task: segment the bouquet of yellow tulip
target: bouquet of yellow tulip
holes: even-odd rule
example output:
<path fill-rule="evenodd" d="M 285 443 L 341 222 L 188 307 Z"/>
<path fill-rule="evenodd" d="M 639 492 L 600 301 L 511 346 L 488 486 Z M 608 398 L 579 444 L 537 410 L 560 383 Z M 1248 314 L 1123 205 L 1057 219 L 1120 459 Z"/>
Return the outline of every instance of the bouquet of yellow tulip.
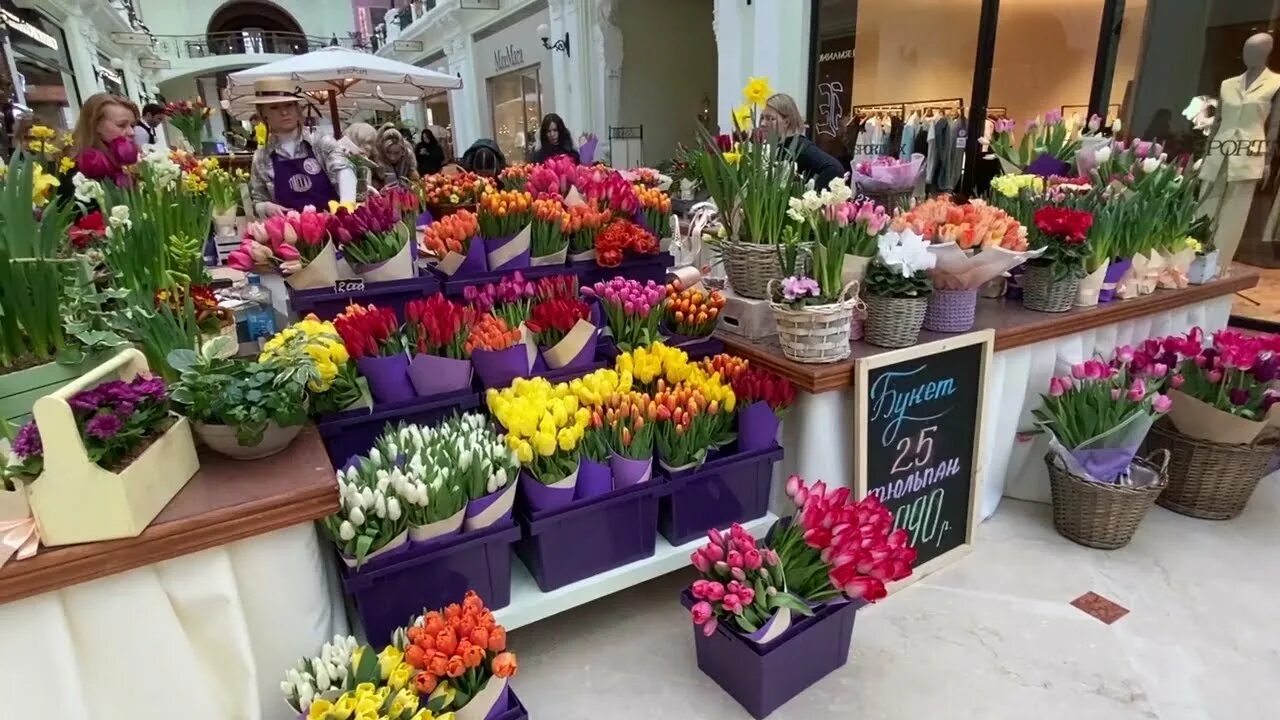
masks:
<path fill-rule="evenodd" d="M 717 372 L 709 373 L 700 366 L 695 366 L 684 381 L 680 385 L 694 393 L 706 403 L 704 410 L 710 426 L 710 447 L 720 447 L 735 441 L 737 399 L 731 384 Z"/>
<path fill-rule="evenodd" d="M 633 377 L 636 384 L 648 388 L 653 386 L 657 380 L 662 379 L 672 384 L 685 381 L 696 366 L 689 361 L 688 355 L 683 351 L 658 342 L 646 347 L 639 347 L 619 355 L 615 362 L 615 368 L 620 372 L 627 372 Z"/>
<path fill-rule="evenodd" d="M 579 405 L 578 398 L 566 383 L 553 385 L 543 377 L 536 377 L 531 379 L 517 378 L 510 387 L 500 390 L 490 389 L 485 396 L 490 412 L 507 431 L 507 442 L 523 466 L 541 483 L 551 485 L 561 482 L 577 471 L 578 449 L 591 414 Z"/>

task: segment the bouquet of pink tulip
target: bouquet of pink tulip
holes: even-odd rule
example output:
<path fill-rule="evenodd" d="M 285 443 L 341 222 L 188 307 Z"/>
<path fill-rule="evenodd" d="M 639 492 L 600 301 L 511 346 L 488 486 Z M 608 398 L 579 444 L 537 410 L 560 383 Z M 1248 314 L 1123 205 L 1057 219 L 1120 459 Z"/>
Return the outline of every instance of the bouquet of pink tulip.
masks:
<path fill-rule="evenodd" d="M 705 635 L 712 635 L 720 622 L 727 622 L 743 633 L 755 633 L 771 619 L 779 608 L 786 608 L 804 615 L 812 615 L 812 610 L 797 597 L 785 591 L 785 579 L 780 556 L 775 550 L 759 547 L 755 538 L 735 522 L 726 534 L 714 529 L 708 531 L 708 543 L 692 553 L 692 563 L 702 576 L 692 584 L 690 591 L 695 601 L 691 609 L 692 621 L 701 627 Z"/>
<path fill-rule="evenodd" d="M 527 183 L 524 189 L 533 195 L 535 199 L 552 197 L 563 198 L 567 196 L 577 176 L 578 165 L 568 156 L 560 155 L 533 167 L 529 174 Z"/>
<path fill-rule="evenodd" d="M 608 281 L 603 281 L 582 288 L 581 292 L 585 297 L 597 299 L 600 303 L 613 339 L 619 349 L 625 352 L 640 347 L 648 346 L 659 339 L 658 324 L 662 314 L 662 304 L 665 297 L 665 288 L 651 280 L 643 284 L 635 280 L 616 277 Z"/>
<path fill-rule="evenodd" d="M 1110 484 L 1128 484 L 1130 467 L 1141 444 L 1155 419 L 1170 410 L 1171 400 L 1159 392 L 1160 382 L 1149 375 L 1147 367 L 1141 360 L 1135 365 L 1135 353 L 1131 348 L 1121 347 L 1110 362 L 1095 358 L 1073 365 L 1070 374 L 1052 378 L 1042 406 L 1032 411 L 1039 427 L 1052 434 L 1051 448 L 1057 452 L 1073 473 L 1092 481 Z"/>
<path fill-rule="evenodd" d="M 287 242 L 285 238 L 287 225 L 283 216 L 277 216 L 260 223 L 251 223 L 247 226 L 239 248 L 229 253 L 227 263 L 230 267 L 247 272 L 266 269 L 284 271 L 285 264 L 301 262 L 301 255 L 296 245 L 292 242 Z"/>
<path fill-rule="evenodd" d="M 516 271 L 512 275 L 505 277 L 497 284 L 487 283 L 483 287 L 467 286 L 464 290 L 464 298 L 479 314 L 490 313 L 504 320 L 509 328 L 516 328 L 529 319 L 537 289 L 532 281 L 526 280 L 520 272 Z"/>

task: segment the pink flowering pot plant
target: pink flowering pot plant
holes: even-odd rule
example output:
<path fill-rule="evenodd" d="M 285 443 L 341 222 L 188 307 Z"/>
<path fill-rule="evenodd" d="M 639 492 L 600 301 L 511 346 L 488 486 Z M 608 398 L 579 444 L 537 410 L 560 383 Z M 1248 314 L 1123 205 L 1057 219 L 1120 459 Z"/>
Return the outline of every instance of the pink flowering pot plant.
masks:
<path fill-rule="evenodd" d="M 1117 349 L 1109 362 L 1097 357 L 1073 365 L 1069 374 L 1051 377 L 1048 394 L 1042 396 L 1042 405 L 1032 411 L 1039 428 L 1051 435 L 1050 448 L 1073 474 L 1088 481 L 1113 485 L 1131 485 L 1151 477 L 1130 473 L 1135 457 L 1154 421 L 1170 409 L 1171 399 L 1159 391 L 1167 367 L 1145 354 L 1127 346 Z"/>

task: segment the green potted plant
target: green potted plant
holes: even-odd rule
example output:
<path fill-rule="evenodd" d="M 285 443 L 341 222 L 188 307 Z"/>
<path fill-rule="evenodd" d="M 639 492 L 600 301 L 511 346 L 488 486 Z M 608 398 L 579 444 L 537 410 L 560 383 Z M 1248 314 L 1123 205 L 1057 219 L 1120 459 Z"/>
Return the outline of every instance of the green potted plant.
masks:
<path fill-rule="evenodd" d="M 261 362 L 233 359 L 237 343 L 231 338 L 220 336 L 207 341 L 199 351 L 180 349 L 169 353 L 168 362 L 179 374 L 178 381 L 172 385 L 171 397 L 182 413 L 193 421 L 195 433 L 208 447 L 221 454 L 236 459 L 256 459 L 269 456 L 284 450 L 298 434 L 308 417 L 307 384 L 316 377 L 314 366 L 308 363 L 289 363 L 279 360 Z"/>

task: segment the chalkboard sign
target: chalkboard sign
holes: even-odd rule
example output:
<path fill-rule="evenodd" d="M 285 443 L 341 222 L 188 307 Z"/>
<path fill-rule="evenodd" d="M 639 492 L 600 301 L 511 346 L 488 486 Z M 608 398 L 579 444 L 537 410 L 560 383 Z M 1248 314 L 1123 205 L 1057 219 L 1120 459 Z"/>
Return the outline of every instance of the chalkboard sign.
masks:
<path fill-rule="evenodd" d="M 855 389 L 857 393 L 857 496 L 876 495 L 894 515 L 895 527 L 904 528 L 917 552 L 916 575 L 922 576 L 941 564 L 934 562 L 970 545 L 978 488 L 983 399 L 993 337 L 987 330 L 858 360 Z"/>

